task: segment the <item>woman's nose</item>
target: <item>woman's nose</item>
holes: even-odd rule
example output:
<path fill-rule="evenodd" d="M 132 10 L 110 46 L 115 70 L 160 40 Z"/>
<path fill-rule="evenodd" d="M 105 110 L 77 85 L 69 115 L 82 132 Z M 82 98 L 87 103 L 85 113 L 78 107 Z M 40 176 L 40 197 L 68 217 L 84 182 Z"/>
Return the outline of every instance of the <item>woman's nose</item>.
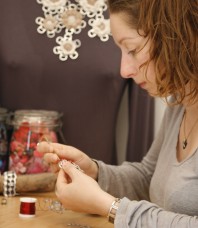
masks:
<path fill-rule="evenodd" d="M 133 58 L 126 57 L 122 57 L 121 61 L 120 72 L 120 73 L 122 77 L 127 79 L 128 78 L 132 78 L 136 76 L 138 71 L 137 68 L 136 64 L 134 63 L 136 62 L 131 59 Z"/>

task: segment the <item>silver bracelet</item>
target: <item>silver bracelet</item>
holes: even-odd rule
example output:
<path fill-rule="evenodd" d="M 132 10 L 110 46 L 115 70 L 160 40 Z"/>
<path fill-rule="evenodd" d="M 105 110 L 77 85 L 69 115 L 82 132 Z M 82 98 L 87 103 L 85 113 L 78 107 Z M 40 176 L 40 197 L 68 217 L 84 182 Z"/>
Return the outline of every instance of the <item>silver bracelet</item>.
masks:
<path fill-rule="evenodd" d="M 3 188 L 3 195 L 7 197 L 8 196 L 15 196 L 16 194 L 16 182 L 17 176 L 15 172 L 13 171 L 6 171 L 5 173 L 4 171 L 3 177 L 4 175 Z"/>
<path fill-rule="evenodd" d="M 108 216 L 106 217 L 108 217 L 108 221 L 114 224 L 114 222 L 118 208 L 119 205 L 121 200 L 122 199 L 116 198 L 113 202 L 109 210 Z"/>

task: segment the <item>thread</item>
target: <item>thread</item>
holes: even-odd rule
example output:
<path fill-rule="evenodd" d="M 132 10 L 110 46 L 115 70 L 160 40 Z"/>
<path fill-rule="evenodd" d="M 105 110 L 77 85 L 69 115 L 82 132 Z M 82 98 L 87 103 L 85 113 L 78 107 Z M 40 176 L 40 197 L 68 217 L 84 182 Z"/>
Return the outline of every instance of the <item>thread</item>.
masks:
<path fill-rule="evenodd" d="M 34 217 L 36 212 L 36 208 L 35 204 L 37 200 L 36 198 L 35 198 L 24 197 L 20 198 L 20 211 L 19 216 L 25 218 L 29 218 Z"/>

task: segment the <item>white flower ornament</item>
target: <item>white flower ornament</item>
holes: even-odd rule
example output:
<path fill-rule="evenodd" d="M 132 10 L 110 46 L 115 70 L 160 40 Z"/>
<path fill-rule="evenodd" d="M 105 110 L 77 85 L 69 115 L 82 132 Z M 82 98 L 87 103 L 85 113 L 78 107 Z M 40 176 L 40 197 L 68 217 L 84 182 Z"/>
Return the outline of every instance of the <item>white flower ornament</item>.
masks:
<path fill-rule="evenodd" d="M 46 32 L 46 33 L 49 38 L 53 38 L 56 34 L 56 33 L 60 33 L 62 29 L 60 25 L 60 23 L 57 18 L 56 16 L 51 15 L 47 15 L 43 18 L 41 17 L 37 17 L 36 19 L 36 23 L 40 26 L 37 29 L 38 33 L 43 34 Z"/>
<path fill-rule="evenodd" d="M 66 10 L 61 14 L 59 16 L 59 21 L 60 21 L 63 28 L 65 28 L 65 32 L 66 34 L 69 29 L 72 33 L 79 34 L 82 30 L 82 29 L 86 27 L 86 22 L 82 19 L 84 19 L 84 15 L 82 15 L 79 11 L 78 6 L 77 6 L 74 4 L 70 4 Z"/>
<path fill-rule="evenodd" d="M 48 38 L 56 37 L 56 41 L 58 45 L 53 48 L 53 53 L 59 55 L 60 61 L 65 61 L 69 58 L 72 59 L 76 59 L 79 55 L 76 49 L 82 45 L 79 39 L 73 40 L 73 34 L 77 34 L 81 33 L 82 29 L 86 27 L 87 23 L 84 19 L 87 17 L 89 18 L 88 23 L 92 28 L 88 31 L 88 35 L 90 38 L 99 37 L 101 41 L 107 41 L 111 35 L 110 30 L 110 26 L 109 19 L 105 19 L 103 15 L 107 8 L 106 0 L 36 0 L 40 5 L 41 3 L 44 16 L 42 17 L 37 17 L 35 21 L 38 25 L 37 30 L 39 34 L 46 34 Z M 65 33 L 61 36 L 55 37 L 60 33 Z"/>
<path fill-rule="evenodd" d="M 65 6 L 68 1 L 69 0 L 37 0 L 38 3 L 43 5 L 42 8 L 44 12 L 48 12 L 51 11 L 51 13 L 55 14 L 59 13 L 64 10 Z"/>
<path fill-rule="evenodd" d="M 53 53 L 59 55 L 59 59 L 63 61 L 67 60 L 69 56 L 72 59 L 76 59 L 78 56 L 78 52 L 75 50 L 81 46 L 81 44 L 80 40 L 76 39 L 77 40 L 72 40 L 72 36 L 70 35 L 69 35 L 62 37 L 60 36 L 56 38 L 56 42 L 60 45 L 55 47 L 54 46 Z"/>
<path fill-rule="evenodd" d="M 89 22 L 90 26 L 92 26 L 92 29 L 88 31 L 88 35 L 92 38 L 96 36 L 98 36 L 99 37 L 101 41 L 107 41 L 109 39 L 110 33 L 110 23 L 109 19 L 104 19 L 103 16 L 101 16 L 94 19 L 90 19 Z"/>
<path fill-rule="evenodd" d="M 104 10 L 105 12 L 107 9 L 106 1 L 104 0 L 79 0 L 78 3 L 79 1 L 80 9 L 81 13 L 86 15 L 90 18 L 96 16 L 98 14 L 102 14 Z"/>

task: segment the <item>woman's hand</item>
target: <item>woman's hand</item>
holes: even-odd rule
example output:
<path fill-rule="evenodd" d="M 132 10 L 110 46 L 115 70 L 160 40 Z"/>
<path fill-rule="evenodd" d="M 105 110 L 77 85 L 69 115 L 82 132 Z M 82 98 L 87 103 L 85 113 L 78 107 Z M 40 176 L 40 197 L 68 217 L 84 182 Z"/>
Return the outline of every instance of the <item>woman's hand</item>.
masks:
<path fill-rule="evenodd" d="M 59 169 L 58 162 L 61 160 L 67 160 L 73 162 L 79 166 L 85 173 L 94 179 L 97 180 L 98 174 L 98 167 L 96 163 L 84 153 L 81 151 L 71 146 L 56 143 L 40 142 L 37 147 L 37 151 L 44 153 L 44 161 L 50 165 L 53 172 L 58 172 L 60 168 Z"/>
<path fill-rule="evenodd" d="M 74 211 L 89 213 L 94 214 L 98 214 L 103 216 L 107 216 L 110 207 L 115 198 L 102 190 L 99 186 L 97 182 L 88 176 L 84 173 L 75 168 L 75 166 L 70 162 L 62 160 L 62 169 L 59 171 L 57 180 L 56 189 L 56 194 L 58 198 L 66 209 L 70 209 Z"/>

